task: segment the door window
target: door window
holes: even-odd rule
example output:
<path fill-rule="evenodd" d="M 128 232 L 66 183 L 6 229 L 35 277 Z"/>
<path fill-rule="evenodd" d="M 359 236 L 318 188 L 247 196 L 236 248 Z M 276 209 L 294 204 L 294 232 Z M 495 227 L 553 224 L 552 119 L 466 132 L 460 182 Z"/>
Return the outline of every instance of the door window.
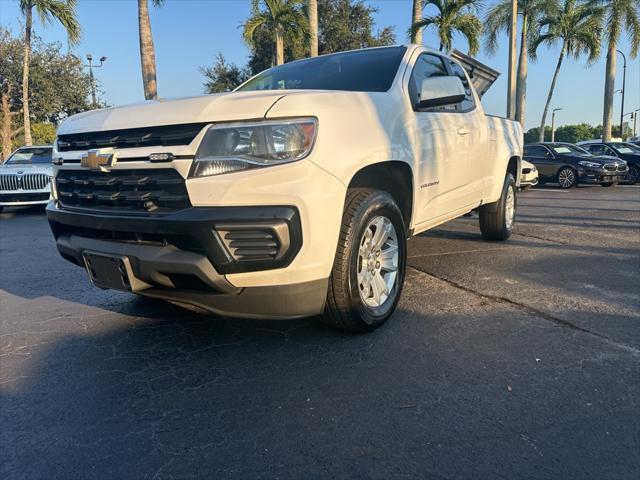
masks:
<path fill-rule="evenodd" d="M 526 157 L 547 158 L 551 157 L 550 153 L 544 146 L 538 145 L 533 145 L 529 146 L 524 146 L 524 156 Z"/>
<path fill-rule="evenodd" d="M 597 155 L 615 155 L 610 148 L 605 145 L 592 145 L 588 147 L 588 148 L 591 153 Z"/>
<path fill-rule="evenodd" d="M 450 67 L 453 75 L 458 77 L 462 82 L 465 89 L 466 98 L 456 105 L 456 110 L 462 112 L 466 112 L 475 109 L 475 101 L 472 88 L 468 78 L 464 70 L 460 65 L 455 62 L 451 61 L 450 63 Z"/>
<path fill-rule="evenodd" d="M 411 75 L 409 82 L 409 95 L 412 106 L 416 106 L 419 102 L 422 83 L 425 79 L 445 76 L 449 75 L 443 62 L 442 57 L 432 54 L 421 54 L 417 60 Z M 422 110 L 420 111 L 455 111 L 455 105 L 438 107 Z"/>

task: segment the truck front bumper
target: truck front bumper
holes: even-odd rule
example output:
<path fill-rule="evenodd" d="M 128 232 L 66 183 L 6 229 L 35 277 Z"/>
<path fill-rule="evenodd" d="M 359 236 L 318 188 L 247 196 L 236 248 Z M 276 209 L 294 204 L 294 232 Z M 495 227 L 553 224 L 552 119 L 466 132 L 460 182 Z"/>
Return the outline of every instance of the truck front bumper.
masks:
<path fill-rule="evenodd" d="M 225 277 L 229 274 L 284 269 L 292 262 L 300 250 L 303 241 L 300 216 L 297 208 L 292 206 L 194 207 L 163 215 L 119 215 L 62 209 L 54 200 L 47 208 L 47 214 L 59 251 L 64 258 L 87 269 L 87 255 L 96 254 L 124 260 L 127 272 L 126 289 L 142 295 L 191 304 L 222 315 L 250 318 L 294 318 L 320 314 L 324 308 L 328 279 L 315 280 L 289 284 L 248 287 L 244 288 L 235 286 Z"/>

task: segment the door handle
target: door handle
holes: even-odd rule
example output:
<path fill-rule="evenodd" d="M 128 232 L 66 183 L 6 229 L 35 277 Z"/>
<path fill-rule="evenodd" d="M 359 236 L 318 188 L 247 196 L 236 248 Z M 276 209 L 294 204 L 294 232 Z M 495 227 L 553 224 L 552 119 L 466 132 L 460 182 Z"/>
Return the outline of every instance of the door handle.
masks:
<path fill-rule="evenodd" d="M 459 127 L 457 131 L 458 135 L 466 135 L 470 133 L 470 132 L 467 128 L 463 127 Z"/>

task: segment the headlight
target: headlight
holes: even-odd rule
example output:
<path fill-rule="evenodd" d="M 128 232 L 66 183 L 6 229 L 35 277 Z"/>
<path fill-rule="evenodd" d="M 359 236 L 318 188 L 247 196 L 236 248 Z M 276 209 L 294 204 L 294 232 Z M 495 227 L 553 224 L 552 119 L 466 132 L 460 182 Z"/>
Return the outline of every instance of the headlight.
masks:
<path fill-rule="evenodd" d="M 313 118 L 300 118 L 294 119 L 267 121 L 251 123 L 235 123 L 212 125 L 205 134 L 196 154 L 191 176 L 198 177 L 216 175 L 242 170 L 271 166 L 300 160 L 308 156 L 313 147 L 318 129 L 317 120 Z"/>
<path fill-rule="evenodd" d="M 602 165 L 598 163 L 587 161 L 579 161 L 578 164 L 586 167 L 593 168 L 602 168 Z"/>

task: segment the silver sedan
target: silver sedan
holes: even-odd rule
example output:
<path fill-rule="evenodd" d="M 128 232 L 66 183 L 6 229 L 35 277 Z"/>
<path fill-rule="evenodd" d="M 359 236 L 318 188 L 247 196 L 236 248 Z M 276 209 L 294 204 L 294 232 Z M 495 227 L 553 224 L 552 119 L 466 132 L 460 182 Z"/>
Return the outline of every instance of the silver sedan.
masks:
<path fill-rule="evenodd" d="M 47 204 L 51 195 L 51 178 L 53 174 L 52 161 L 52 145 L 22 147 L 13 152 L 0 167 L 0 211 L 6 206 L 17 206 Z"/>

